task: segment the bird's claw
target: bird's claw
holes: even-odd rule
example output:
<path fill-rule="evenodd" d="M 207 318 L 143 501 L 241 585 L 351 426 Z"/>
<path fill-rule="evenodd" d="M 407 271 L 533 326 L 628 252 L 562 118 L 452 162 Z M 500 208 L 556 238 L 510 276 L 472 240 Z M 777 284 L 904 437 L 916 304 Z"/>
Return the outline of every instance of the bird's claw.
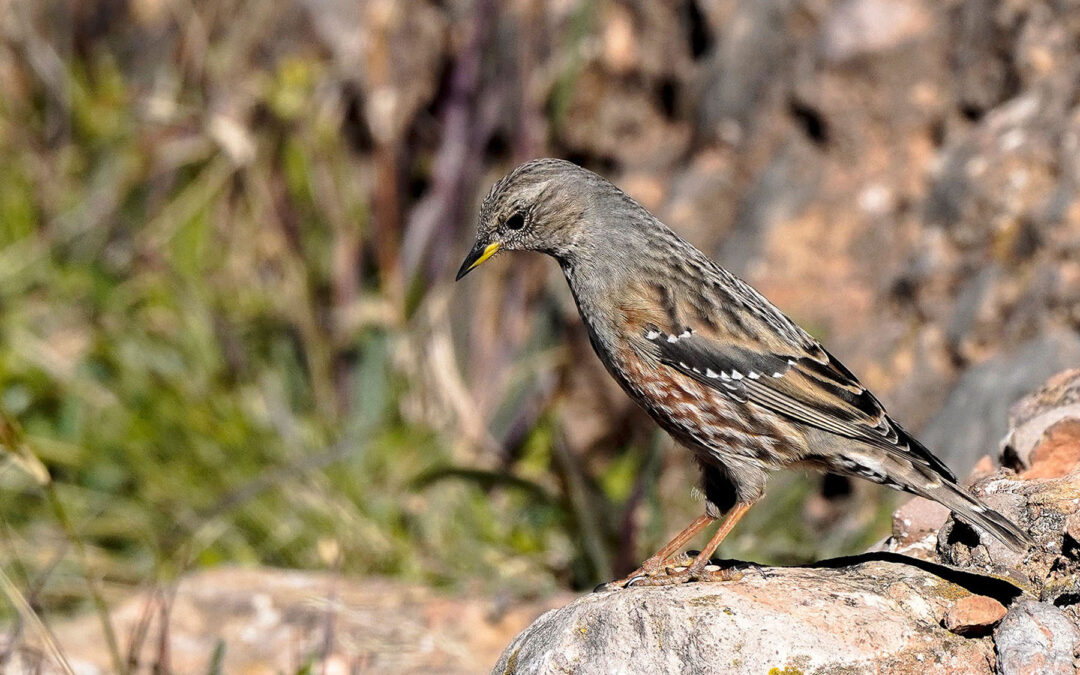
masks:
<path fill-rule="evenodd" d="M 761 575 L 762 579 L 769 579 L 769 574 L 764 566 L 753 562 L 744 562 L 745 567 L 752 569 L 757 572 Z"/>
<path fill-rule="evenodd" d="M 643 574 L 639 574 L 633 576 L 627 580 L 623 586 L 625 588 L 629 588 L 633 586 L 638 582 L 642 580 L 650 578 L 649 575 Z"/>

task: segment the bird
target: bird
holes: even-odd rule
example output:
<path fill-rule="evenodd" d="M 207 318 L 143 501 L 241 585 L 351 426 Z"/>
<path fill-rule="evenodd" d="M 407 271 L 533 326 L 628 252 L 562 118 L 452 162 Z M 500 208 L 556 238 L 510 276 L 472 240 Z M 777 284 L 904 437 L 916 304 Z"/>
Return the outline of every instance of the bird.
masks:
<path fill-rule="evenodd" d="M 706 256 L 619 188 L 601 176 L 566 160 L 546 158 L 526 161 L 495 182 L 480 205 L 475 242 L 455 275 L 458 281 L 481 264 L 506 251 L 530 251 L 551 255 L 561 267 L 596 355 L 619 385 L 661 428 L 690 451 L 700 470 L 705 512 L 625 578 L 609 584 L 615 588 L 729 580 L 742 576 L 735 568 L 709 564 L 714 551 L 742 517 L 764 495 L 767 477 L 776 470 L 801 467 L 859 478 L 935 501 L 1016 551 L 1025 551 L 1033 541 L 1022 529 L 962 489 L 947 465 L 891 418 L 879 400 L 819 342 L 751 286 Z M 718 520 L 720 525 L 697 556 L 678 550 Z"/>

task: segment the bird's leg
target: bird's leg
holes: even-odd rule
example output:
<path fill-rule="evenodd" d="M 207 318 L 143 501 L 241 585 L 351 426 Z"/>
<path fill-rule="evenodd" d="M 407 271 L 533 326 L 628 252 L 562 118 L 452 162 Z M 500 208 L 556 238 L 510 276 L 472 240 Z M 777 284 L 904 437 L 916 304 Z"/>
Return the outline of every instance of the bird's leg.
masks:
<path fill-rule="evenodd" d="M 687 568 L 678 572 L 629 580 L 629 585 L 653 586 L 681 584 L 692 580 L 711 581 L 728 581 L 740 579 L 743 573 L 728 569 L 721 569 L 709 572 L 705 569 L 716 549 L 723 540 L 750 508 L 751 504 L 737 504 L 727 515 L 704 549 L 698 554 Z"/>
<path fill-rule="evenodd" d="M 716 520 L 712 516 L 702 515 L 696 519 L 655 554 L 643 562 L 641 568 L 627 577 L 628 579 L 643 575 L 652 576 L 662 572 L 669 564 L 680 549 L 703 529 Z"/>
<path fill-rule="evenodd" d="M 597 588 L 622 588 L 636 580 L 657 575 L 670 565 L 672 559 L 679 550 L 683 546 L 703 529 L 716 519 L 709 515 L 701 515 L 688 526 L 672 538 L 668 543 L 652 556 L 643 562 L 639 568 L 622 579 L 604 584 Z"/>
<path fill-rule="evenodd" d="M 741 577 L 741 573 L 728 569 L 721 569 L 714 572 L 706 572 L 705 569 L 718 546 L 750 508 L 751 504 L 737 504 L 726 517 L 706 546 L 698 555 L 686 570 L 692 579 L 711 580 L 733 580 Z"/>

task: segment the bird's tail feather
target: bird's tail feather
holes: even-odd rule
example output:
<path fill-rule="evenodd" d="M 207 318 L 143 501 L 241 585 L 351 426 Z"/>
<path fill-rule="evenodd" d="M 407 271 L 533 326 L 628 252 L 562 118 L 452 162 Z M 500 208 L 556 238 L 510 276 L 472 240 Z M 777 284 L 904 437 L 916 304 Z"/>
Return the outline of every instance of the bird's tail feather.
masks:
<path fill-rule="evenodd" d="M 1007 518 L 990 508 L 955 484 L 948 481 L 942 481 L 939 485 L 931 487 L 925 486 L 916 492 L 922 496 L 941 503 L 959 516 L 961 520 L 984 530 L 1015 551 L 1025 551 L 1035 543 L 1031 536 Z"/>

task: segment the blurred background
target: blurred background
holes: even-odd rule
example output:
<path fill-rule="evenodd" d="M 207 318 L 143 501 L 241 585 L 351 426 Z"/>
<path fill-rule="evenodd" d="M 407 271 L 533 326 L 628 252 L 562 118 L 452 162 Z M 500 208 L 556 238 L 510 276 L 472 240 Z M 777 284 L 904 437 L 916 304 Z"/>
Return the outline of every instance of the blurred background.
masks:
<path fill-rule="evenodd" d="M 459 285 L 452 276 L 472 241 L 477 207 L 491 183 L 521 161 L 542 155 L 568 158 L 611 179 L 700 248 L 743 277 L 824 342 L 961 476 L 998 445 L 1010 403 L 1080 356 L 1080 3 L 1043 0 L 671 0 L 0 0 L 0 494 L 0 560 L 10 647 L 31 614 L 46 620 L 112 604 L 134 591 L 168 586 L 189 571 L 227 565 L 299 568 L 512 599 L 585 589 L 630 569 L 702 510 L 692 462 L 618 390 L 594 357 L 556 264 L 537 255 L 501 256 Z M 791 474 L 774 478 L 767 498 L 723 545 L 722 555 L 766 563 L 795 563 L 862 550 L 885 535 L 897 495 L 837 478 Z"/>

